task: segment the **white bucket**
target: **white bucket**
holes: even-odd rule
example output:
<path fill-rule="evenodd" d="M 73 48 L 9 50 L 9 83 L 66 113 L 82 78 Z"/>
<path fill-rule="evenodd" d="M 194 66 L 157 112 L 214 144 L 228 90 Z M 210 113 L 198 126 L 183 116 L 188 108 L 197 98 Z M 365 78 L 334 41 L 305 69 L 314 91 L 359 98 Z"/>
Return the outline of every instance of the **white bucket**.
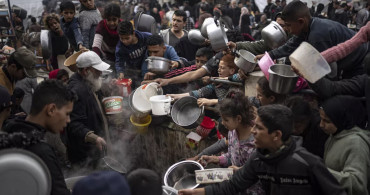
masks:
<path fill-rule="evenodd" d="M 158 95 L 150 97 L 150 100 L 152 112 L 153 115 L 168 115 L 170 112 L 171 98 L 170 96 L 162 95 Z"/>
<path fill-rule="evenodd" d="M 289 58 L 293 67 L 297 69 L 302 76 L 307 80 L 312 83 L 314 83 L 323 77 L 327 74 L 331 72 L 331 69 L 329 65 L 326 61 L 316 49 L 308 43 L 306 42 L 302 42 L 300 46 L 289 56 Z"/>

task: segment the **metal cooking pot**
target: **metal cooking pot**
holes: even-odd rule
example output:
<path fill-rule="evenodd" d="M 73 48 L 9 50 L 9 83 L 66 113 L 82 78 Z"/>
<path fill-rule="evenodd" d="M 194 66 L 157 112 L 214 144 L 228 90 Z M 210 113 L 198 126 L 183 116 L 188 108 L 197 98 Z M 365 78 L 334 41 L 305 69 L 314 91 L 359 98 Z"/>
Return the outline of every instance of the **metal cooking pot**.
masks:
<path fill-rule="evenodd" d="M 170 70 L 171 66 L 171 60 L 169 60 L 165 58 L 159 57 L 151 56 L 146 59 L 146 60 L 148 63 L 148 71 L 157 74 L 164 74 L 168 72 Z"/>
<path fill-rule="evenodd" d="M 292 92 L 296 86 L 297 81 L 298 79 L 298 75 L 294 73 L 289 65 L 281 64 L 278 64 L 271 66 L 268 71 L 269 73 L 269 85 L 270 89 L 276 93 L 281 94 L 288 94 Z"/>
<path fill-rule="evenodd" d="M 204 170 L 203 166 L 199 163 L 195 161 L 187 160 L 176 163 L 169 168 L 168 169 L 165 174 L 164 179 L 164 184 L 177 190 L 186 189 L 192 189 L 197 188 L 199 184 L 196 183 L 195 172 L 195 170 Z"/>
<path fill-rule="evenodd" d="M 49 59 L 51 56 L 52 48 L 50 35 L 49 30 L 41 30 L 40 38 L 41 42 L 42 53 L 42 57 L 45 59 Z"/>
<path fill-rule="evenodd" d="M 163 193 L 161 194 L 164 195 L 177 195 L 178 193 L 179 192 L 175 189 L 168 186 L 162 186 Z"/>
<path fill-rule="evenodd" d="M 103 146 L 103 155 L 104 155 L 102 159 L 102 169 L 111 170 L 115 171 L 124 175 L 125 173 L 126 175 L 127 171 L 125 167 L 115 159 L 107 155 L 107 150 L 105 146 Z"/>
<path fill-rule="evenodd" d="M 203 23 L 200 30 L 201 31 L 201 35 L 206 38 L 208 38 L 207 27 L 209 24 L 216 24 L 214 18 L 209 17 L 211 18 L 206 18 Z"/>
<path fill-rule="evenodd" d="M 197 103 L 197 99 L 191 96 L 187 96 L 181 98 L 174 103 L 171 110 L 171 115 L 173 122 L 174 122 L 178 125 L 183 127 L 189 129 L 195 128 L 200 125 L 203 119 L 204 113 L 204 107 L 200 108 Z"/>
<path fill-rule="evenodd" d="M 262 30 L 261 34 L 263 39 L 269 48 L 273 49 L 277 48 L 284 44 L 287 40 L 287 35 L 284 30 L 277 22 L 273 21 L 271 23 L 264 28 Z"/>
<path fill-rule="evenodd" d="M 218 26 L 217 25 L 213 23 L 208 25 L 207 28 L 208 37 L 209 39 L 213 50 L 216 52 L 222 51 L 228 48 L 227 43 L 228 43 L 228 39 L 224 28 L 222 25 Z"/>
<path fill-rule="evenodd" d="M 195 45 L 200 45 L 205 42 L 206 39 L 203 37 L 200 31 L 201 30 L 195 29 L 191 29 L 188 34 L 188 38 L 191 43 Z"/>
<path fill-rule="evenodd" d="M 235 64 L 241 69 L 242 69 L 244 73 L 248 73 L 253 71 L 255 68 L 257 64 L 254 59 L 255 59 L 255 55 L 245 50 L 238 50 L 240 51 L 235 51 L 236 55 L 235 59 L 234 60 Z"/>
<path fill-rule="evenodd" d="M 134 25 L 136 30 L 143 32 L 149 32 L 153 34 L 157 34 L 157 24 L 155 20 L 151 15 L 145 14 L 143 12 L 139 12 L 135 15 L 134 20 Z"/>

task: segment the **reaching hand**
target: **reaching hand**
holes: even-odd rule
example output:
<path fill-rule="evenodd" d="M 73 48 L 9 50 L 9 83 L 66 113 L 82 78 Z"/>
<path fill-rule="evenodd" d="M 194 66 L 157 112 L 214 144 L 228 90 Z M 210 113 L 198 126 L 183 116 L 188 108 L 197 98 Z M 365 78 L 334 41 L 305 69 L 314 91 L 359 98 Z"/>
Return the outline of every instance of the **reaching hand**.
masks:
<path fill-rule="evenodd" d="M 160 83 L 159 84 L 160 87 L 167 86 L 169 84 L 169 80 L 167 79 L 157 78 L 159 79 L 155 79 L 154 82 Z"/>
<path fill-rule="evenodd" d="M 101 152 L 103 150 L 103 146 L 106 146 L 106 142 L 102 137 L 98 137 L 96 140 L 96 145 Z"/>
<path fill-rule="evenodd" d="M 266 54 L 259 54 L 261 55 L 257 55 L 254 60 L 256 61 L 254 62 L 258 62 L 258 60 L 259 60 Z"/>
<path fill-rule="evenodd" d="M 119 73 L 119 79 L 123 79 L 124 77 L 124 73 Z"/>
<path fill-rule="evenodd" d="M 144 76 L 144 80 L 152 80 L 156 74 L 151 72 L 147 72 Z"/>

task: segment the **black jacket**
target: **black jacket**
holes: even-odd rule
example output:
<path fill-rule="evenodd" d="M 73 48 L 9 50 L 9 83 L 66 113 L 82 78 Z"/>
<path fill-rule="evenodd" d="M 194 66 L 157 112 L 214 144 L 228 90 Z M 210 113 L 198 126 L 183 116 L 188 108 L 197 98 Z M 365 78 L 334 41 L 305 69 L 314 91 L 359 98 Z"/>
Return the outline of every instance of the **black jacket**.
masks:
<path fill-rule="evenodd" d="M 72 163 L 81 162 L 85 161 L 87 157 L 91 157 L 95 160 L 99 159 L 99 155 L 96 149 L 95 145 L 85 142 L 85 136 L 89 131 L 93 131 L 97 136 L 105 137 L 104 132 L 104 124 L 102 116 L 100 111 L 99 106 L 92 92 L 79 73 L 75 73 L 70 79 L 68 84 L 68 88 L 76 93 L 78 97 L 78 99 L 74 104 L 73 110 L 71 114 L 71 121 L 67 128 L 67 148 L 69 159 Z"/>
<path fill-rule="evenodd" d="M 262 187 L 265 191 L 267 195 L 331 195 L 345 195 L 346 193 L 341 187 L 338 182 L 328 170 L 321 159 L 308 152 L 302 147 L 296 145 L 295 141 L 292 140 L 285 148 L 278 152 L 268 156 L 258 149 L 251 157 L 244 166 L 233 175 L 231 180 L 205 187 L 206 195 L 221 195 L 236 194 L 248 188 L 258 181 L 262 182 Z"/>
<path fill-rule="evenodd" d="M 51 191 L 51 195 L 69 195 L 70 191 L 67 189 L 63 174 L 58 160 L 54 148 L 52 147 L 43 140 L 46 130 L 42 127 L 36 124 L 29 122 L 21 120 L 12 120 L 5 126 L 4 131 L 9 134 L 1 134 L 0 140 L 0 148 L 9 148 L 13 147 L 25 149 L 35 154 L 42 159 L 48 168 L 51 175 L 52 182 Z"/>

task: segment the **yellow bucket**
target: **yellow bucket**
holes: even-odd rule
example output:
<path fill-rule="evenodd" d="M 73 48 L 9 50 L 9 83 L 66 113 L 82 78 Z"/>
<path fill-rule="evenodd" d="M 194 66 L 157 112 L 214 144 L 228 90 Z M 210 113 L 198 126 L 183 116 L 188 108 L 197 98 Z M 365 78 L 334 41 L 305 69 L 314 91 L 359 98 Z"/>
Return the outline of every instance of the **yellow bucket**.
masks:
<path fill-rule="evenodd" d="M 148 127 L 150 124 L 152 120 L 151 114 L 140 118 L 133 115 L 130 116 L 130 121 L 134 126 L 136 131 L 140 134 L 144 134 L 148 132 Z"/>

